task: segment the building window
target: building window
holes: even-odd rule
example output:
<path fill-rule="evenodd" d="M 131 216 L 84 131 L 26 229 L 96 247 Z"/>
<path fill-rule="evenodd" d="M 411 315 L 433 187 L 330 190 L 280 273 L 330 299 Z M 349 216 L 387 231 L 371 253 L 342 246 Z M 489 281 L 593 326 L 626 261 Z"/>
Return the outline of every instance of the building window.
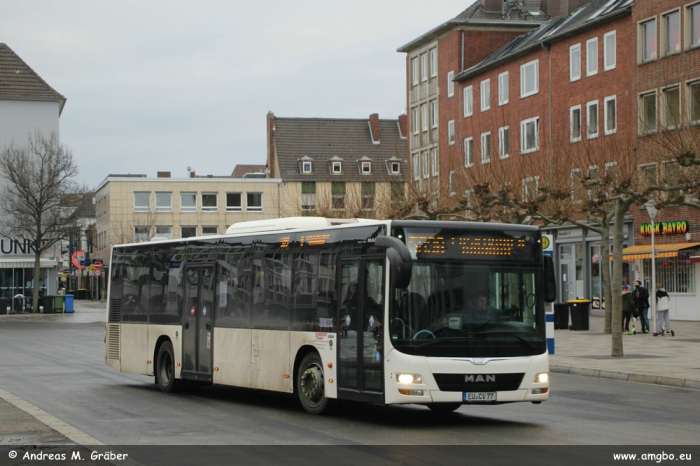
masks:
<path fill-rule="evenodd" d="M 680 38 L 680 10 L 675 11 L 662 16 L 661 24 L 662 28 L 662 48 L 664 56 L 679 53 L 681 49 Z"/>
<path fill-rule="evenodd" d="M 587 102 L 587 136 L 589 139 L 598 137 L 599 133 L 598 112 L 598 101 Z"/>
<path fill-rule="evenodd" d="M 440 166 L 439 165 L 438 150 L 436 149 L 432 149 L 431 152 L 431 156 L 432 176 L 438 176 L 439 174 L 439 170 Z"/>
<path fill-rule="evenodd" d="M 181 238 L 188 238 L 197 236 L 197 227 L 195 226 L 181 226 Z"/>
<path fill-rule="evenodd" d="M 156 192 L 156 212 L 172 212 L 172 192 Z"/>
<path fill-rule="evenodd" d="M 577 168 L 578 169 L 572 169 L 570 177 L 571 185 L 571 191 L 572 201 L 577 202 L 582 201 L 583 190 L 583 186 L 581 182 L 581 170 Z"/>
<path fill-rule="evenodd" d="M 203 226 L 202 229 L 202 236 L 208 236 L 217 235 L 218 233 L 218 227 L 216 226 Z"/>
<path fill-rule="evenodd" d="M 430 50 L 430 59 L 431 77 L 433 77 L 437 76 L 438 69 L 437 56 L 437 50 L 438 49 L 434 48 Z"/>
<path fill-rule="evenodd" d="M 604 53 L 604 71 L 608 71 L 616 68 L 616 31 L 610 31 L 604 35 L 603 41 Z"/>
<path fill-rule="evenodd" d="M 481 105 L 480 107 L 482 112 L 490 109 L 490 79 L 488 79 L 480 82 L 480 99 Z"/>
<path fill-rule="evenodd" d="M 700 81 L 696 81 L 688 84 L 688 91 L 689 104 L 688 106 L 690 123 L 694 124 L 700 124 Z"/>
<path fill-rule="evenodd" d="M 438 100 L 434 100 L 430 102 L 431 108 L 431 120 L 432 118 L 431 124 L 432 128 L 437 128 L 438 124 Z"/>
<path fill-rule="evenodd" d="M 150 226 L 134 226 L 134 242 L 146 242 L 150 240 Z"/>
<path fill-rule="evenodd" d="M 473 113 L 473 86 L 469 86 L 463 89 L 464 97 L 464 117 L 470 117 Z"/>
<path fill-rule="evenodd" d="M 134 212 L 151 212 L 150 192 L 134 192 Z"/>
<path fill-rule="evenodd" d="M 448 123 L 448 144 L 450 145 L 454 145 L 455 141 L 455 125 L 454 120 L 450 120 Z"/>
<path fill-rule="evenodd" d="M 449 192 L 450 196 L 454 196 L 456 195 L 455 184 L 455 172 L 456 171 L 452 170 L 449 173 Z"/>
<path fill-rule="evenodd" d="M 422 155 L 423 167 L 423 178 L 425 179 L 429 178 L 430 173 L 429 168 L 429 154 L 426 150 Z"/>
<path fill-rule="evenodd" d="M 502 159 L 508 158 L 510 150 L 509 143 L 509 128 L 510 127 L 507 126 L 499 128 L 499 158 Z"/>
<path fill-rule="evenodd" d="M 218 197 L 216 193 L 202 193 L 201 197 L 202 201 L 202 212 L 218 212 Z"/>
<path fill-rule="evenodd" d="M 342 162 L 337 161 L 333 161 L 335 162 L 332 162 L 331 167 L 332 174 L 342 174 Z"/>
<path fill-rule="evenodd" d="M 694 294 L 696 291 L 695 265 L 688 263 L 694 253 L 680 250 L 677 257 L 664 258 L 661 260 L 657 259 L 655 270 L 656 281 L 664 284 L 665 290 L 669 293 L 683 293 Z M 643 259 L 643 269 L 644 276 L 651 277 L 651 259 Z"/>
<path fill-rule="evenodd" d="M 415 136 L 419 133 L 419 111 L 418 107 L 414 107 L 412 110 L 412 131 Z"/>
<path fill-rule="evenodd" d="M 173 239 L 173 227 L 169 225 L 157 225 L 156 228 L 156 235 L 158 238 L 162 238 Z"/>
<path fill-rule="evenodd" d="M 642 62 L 656 59 L 657 46 L 656 29 L 656 20 L 655 18 L 640 24 L 640 57 Z"/>
<path fill-rule="evenodd" d="M 570 108 L 570 142 L 577 142 L 581 140 L 581 104 Z"/>
<path fill-rule="evenodd" d="M 453 82 L 454 76 L 454 71 L 450 71 L 447 75 L 447 97 L 450 98 L 454 96 L 454 80 Z"/>
<path fill-rule="evenodd" d="M 642 134 L 646 134 L 655 132 L 657 128 L 656 119 L 656 93 L 654 90 L 653 92 L 641 95 L 639 108 L 640 110 L 640 131 Z"/>
<path fill-rule="evenodd" d="M 490 151 L 491 147 L 490 132 L 486 132 L 481 134 L 481 163 L 484 164 L 490 163 L 491 159 Z"/>
<path fill-rule="evenodd" d="M 412 74 L 412 84 L 413 86 L 417 86 L 419 82 L 419 65 L 418 58 L 414 58 L 411 60 Z"/>
<path fill-rule="evenodd" d="M 263 212 L 263 202 L 262 193 L 248 192 L 247 195 L 247 205 L 246 212 Z"/>
<path fill-rule="evenodd" d="M 680 119 L 680 86 L 671 86 L 673 87 L 668 87 L 663 90 L 663 110 L 664 128 L 668 130 L 672 130 L 679 127 Z"/>
<path fill-rule="evenodd" d="M 700 2 L 687 7 L 686 14 L 686 47 L 689 48 L 697 46 L 700 46 Z"/>
<path fill-rule="evenodd" d="M 412 169 L 414 177 L 414 180 L 417 181 L 420 179 L 420 154 L 413 154 L 412 157 Z"/>
<path fill-rule="evenodd" d="M 569 47 L 569 53 L 570 77 L 570 81 L 575 81 L 581 78 L 581 44 L 576 44 Z"/>
<path fill-rule="evenodd" d="M 362 206 L 363 210 L 369 211 L 374 210 L 375 187 L 375 183 L 371 182 L 362 182 Z"/>
<path fill-rule="evenodd" d="M 312 172 L 312 162 L 310 161 L 303 161 L 302 164 L 302 173 L 305 174 L 311 174 Z"/>
<path fill-rule="evenodd" d="M 400 173 L 400 162 L 390 162 L 390 174 L 395 175 L 401 174 Z"/>
<path fill-rule="evenodd" d="M 655 164 L 650 164 L 641 166 L 641 176 L 643 185 L 642 190 L 649 186 L 653 186 L 658 184 L 657 165 Z"/>
<path fill-rule="evenodd" d="M 598 165 L 588 166 L 588 180 L 589 178 L 587 193 L 590 200 L 596 198 L 598 187 L 600 180 L 600 171 Z"/>
<path fill-rule="evenodd" d="M 302 211 L 316 211 L 316 183 L 312 181 L 308 182 L 302 182 L 301 187 L 301 207 Z"/>
<path fill-rule="evenodd" d="M 521 82 L 521 98 L 527 97 L 538 93 L 539 88 L 538 67 L 538 60 L 535 60 L 520 66 Z"/>
<path fill-rule="evenodd" d="M 591 76 L 596 75 L 598 71 L 598 38 L 593 38 L 586 41 L 586 75 Z"/>
<path fill-rule="evenodd" d="M 522 179 L 523 196 L 525 200 L 534 200 L 537 198 L 539 186 L 539 176 Z"/>
<path fill-rule="evenodd" d="M 508 103 L 509 99 L 509 84 L 508 79 L 509 81 L 509 75 L 507 71 L 498 75 L 498 105 L 504 105 Z"/>
<path fill-rule="evenodd" d="M 427 81 L 428 77 L 428 57 L 427 53 L 425 53 L 420 56 L 421 64 L 421 81 L 423 82 Z"/>
<path fill-rule="evenodd" d="M 539 117 L 534 117 L 521 122 L 521 152 L 523 154 L 539 150 Z"/>
<path fill-rule="evenodd" d="M 345 182 L 331 182 L 332 200 L 332 209 L 336 210 L 345 211 L 345 202 L 346 186 Z"/>
<path fill-rule="evenodd" d="M 238 193 L 226 193 L 226 212 L 238 212 L 242 211 L 242 200 L 241 193 L 237 192 Z"/>
<path fill-rule="evenodd" d="M 429 121 L 428 120 L 428 108 L 427 104 L 422 104 L 421 107 L 422 127 L 422 131 L 425 132 L 428 130 Z"/>
<path fill-rule="evenodd" d="M 371 162 L 367 161 L 362 161 L 361 164 L 361 174 L 366 175 L 372 174 L 371 173 Z"/>
<path fill-rule="evenodd" d="M 181 199 L 180 204 L 181 204 L 180 209 L 181 212 L 196 212 L 197 208 L 196 193 L 181 193 L 180 195 Z"/>
<path fill-rule="evenodd" d="M 474 164 L 473 141 L 473 137 L 469 137 L 464 139 L 465 166 L 466 167 L 472 167 Z"/>
<path fill-rule="evenodd" d="M 604 122 L 605 120 L 604 131 L 607 136 L 608 135 L 616 133 L 617 128 L 616 121 L 616 96 L 609 96 L 604 99 Z"/>

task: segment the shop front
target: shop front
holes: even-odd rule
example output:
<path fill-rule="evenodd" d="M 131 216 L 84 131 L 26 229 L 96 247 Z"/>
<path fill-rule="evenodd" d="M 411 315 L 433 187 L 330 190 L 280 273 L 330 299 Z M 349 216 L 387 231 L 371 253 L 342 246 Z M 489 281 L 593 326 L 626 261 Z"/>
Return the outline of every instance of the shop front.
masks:
<path fill-rule="evenodd" d="M 0 301 L 0 312 L 5 310 L 13 312 L 33 311 L 31 300 L 35 287 L 39 287 L 39 297 L 56 294 L 58 262 L 53 254 L 53 249 L 42 255 L 40 262 L 40 277 L 37 283 L 34 279 L 34 250 L 28 240 L 0 239 Z"/>

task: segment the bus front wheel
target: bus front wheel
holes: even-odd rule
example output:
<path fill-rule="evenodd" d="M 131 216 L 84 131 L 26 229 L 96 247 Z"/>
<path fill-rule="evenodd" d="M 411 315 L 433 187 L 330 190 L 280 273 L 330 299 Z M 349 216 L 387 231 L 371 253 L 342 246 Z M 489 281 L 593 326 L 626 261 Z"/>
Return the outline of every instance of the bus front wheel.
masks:
<path fill-rule="evenodd" d="M 161 390 L 166 393 L 175 391 L 177 381 L 175 377 L 175 360 L 173 347 L 171 342 L 167 341 L 162 343 L 159 349 L 156 361 L 157 361 L 157 365 L 156 369 L 157 373 L 157 381 Z"/>
<path fill-rule="evenodd" d="M 322 362 L 320 356 L 316 353 L 309 353 L 303 359 L 299 367 L 296 384 L 299 398 L 304 410 L 311 414 L 321 414 L 328 408 L 329 400 L 325 397 L 324 384 L 324 376 Z"/>

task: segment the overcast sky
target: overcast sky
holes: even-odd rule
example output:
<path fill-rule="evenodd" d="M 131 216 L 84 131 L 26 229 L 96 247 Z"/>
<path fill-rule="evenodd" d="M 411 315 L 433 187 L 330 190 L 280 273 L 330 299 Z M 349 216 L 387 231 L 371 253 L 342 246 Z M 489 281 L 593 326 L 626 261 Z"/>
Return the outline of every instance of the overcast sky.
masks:
<path fill-rule="evenodd" d="M 189 165 L 200 175 L 229 175 L 236 164 L 265 164 L 266 154 L 266 115 L 269 110 L 282 117 L 365 118 L 375 112 L 382 118 L 397 118 L 405 109 L 405 55 L 395 50 L 464 10 L 475 0 L 331 0 L 185 1 L 181 0 L 95 1 L 56 0 L 39 2 L 5 0 L 0 18 L 0 40 L 11 48 L 51 86 L 68 99 L 60 120 L 61 142 L 72 149 L 80 169 L 80 180 L 95 186 L 111 173 L 143 173 L 154 177 L 157 171 L 171 171 L 173 177 L 184 177 Z"/>

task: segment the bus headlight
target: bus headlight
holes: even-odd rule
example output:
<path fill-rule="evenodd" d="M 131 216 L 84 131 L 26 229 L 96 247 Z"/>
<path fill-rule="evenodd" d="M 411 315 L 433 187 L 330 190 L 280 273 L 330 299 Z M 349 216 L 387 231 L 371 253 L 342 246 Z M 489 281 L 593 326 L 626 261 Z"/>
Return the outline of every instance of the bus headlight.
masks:
<path fill-rule="evenodd" d="M 398 383 L 403 384 L 422 384 L 422 376 L 417 374 L 397 374 L 396 379 Z"/>
<path fill-rule="evenodd" d="M 534 382 L 537 383 L 548 383 L 549 379 L 549 377 L 548 373 L 538 373 L 540 374 L 536 374 Z"/>

